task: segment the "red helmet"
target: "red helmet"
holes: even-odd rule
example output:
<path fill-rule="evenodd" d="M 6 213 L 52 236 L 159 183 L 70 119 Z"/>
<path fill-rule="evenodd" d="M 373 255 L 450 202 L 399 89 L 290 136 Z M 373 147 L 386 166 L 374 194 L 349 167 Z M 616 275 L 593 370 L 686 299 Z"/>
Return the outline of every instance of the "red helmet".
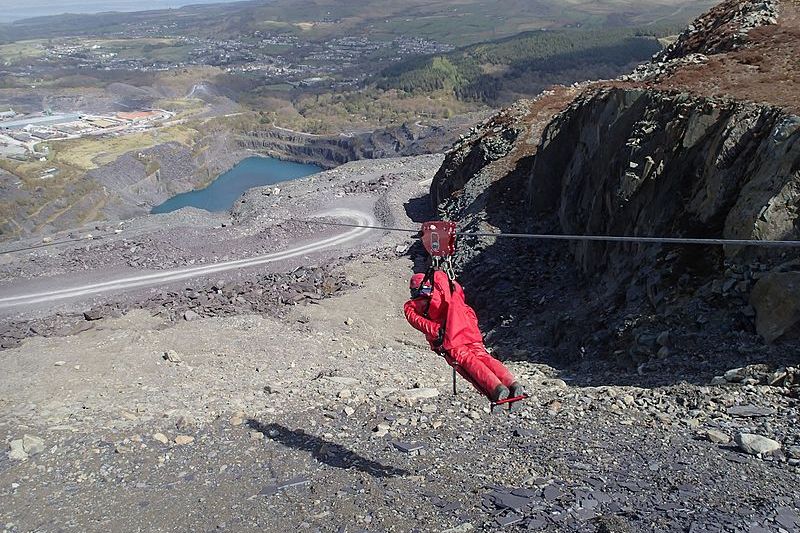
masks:
<path fill-rule="evenodd" d="M 412 289 L 419 289 L 426 275 L 422 273 L 416 273 L 411 277 L 409 287 Z"/>

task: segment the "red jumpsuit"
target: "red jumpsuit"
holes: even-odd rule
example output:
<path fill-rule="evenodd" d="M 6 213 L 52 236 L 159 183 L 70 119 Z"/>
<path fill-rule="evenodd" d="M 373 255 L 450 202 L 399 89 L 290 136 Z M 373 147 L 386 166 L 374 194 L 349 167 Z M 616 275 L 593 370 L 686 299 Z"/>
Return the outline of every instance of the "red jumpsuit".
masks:
<path fill-rule="evenodd" d="M 404 313 L 409 323 L 416 329 L 424 333 L 432 350 L 442 353 L 449 364 L 455 367 L 459 374 L 471 383 L 488 398 L 500 383 L 510 388 L 515 379 L 505 366 L 486 351 L 475 312 L 465 301 L 463 289 L 457 282 L 449 280 L 445 272 L 435 271 L 433 279 L 433 290 L 430 297 L 423 296 L 407 301 L 404 306 Z M 439 329 L 446 325 L 442 345 L 438 346 Z"/>

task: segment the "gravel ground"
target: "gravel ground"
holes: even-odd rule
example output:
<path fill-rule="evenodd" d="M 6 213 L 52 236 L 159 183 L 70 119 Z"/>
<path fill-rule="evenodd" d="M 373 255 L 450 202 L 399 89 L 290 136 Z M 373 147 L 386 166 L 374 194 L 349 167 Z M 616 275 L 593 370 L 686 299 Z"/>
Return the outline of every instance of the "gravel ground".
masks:
<path fill-rule="evenodd" d="M 65 339 L 34 337 L 18 348 L 0 352 L 0 364 L 9 371 L 0 383 L 0 438 L 24 455 L 0 455 L 0 522 L 9 531 L 186 531 L 190 530 L 281 531 L 291 528 L 313 531 L 664 531 L 794 531 L 798 526 L 797 402 L 783 388 L 754 384 L 743 372 L 716 386 L 677 385 L 657 388 L 572 386 L 549 367 L 522 360 L 508 365 L 528 383 L 533 397 L 518 411 L 490 414 L 486 402 L 461 381 L 459 395 L 451 395 L 449 369 L 405 323 L 400 311 L 411 258 L 377 259 L 378 251 L 344 263 L 339 273 L 356 286 L 336 297 L 290 307 L 284 318 L 249 315 L 201 319 L 174 325 L 141 309 Z M 767 434 L 780 441 L 781 451 L 752 456 L 732 441 L 741 433 Z"/>
<path fill-rule="evenodd" d="M 313 531 L 793 531 L 798 529 L 800 437 L 797 432 L 798 406 L 792 387 L 800 378 L 794 368 L 777 377 L 759 368 L 732 369 L 713 385 L 587 386 L 593 380 L 534 362 L 535 354 L 515 350 L 507 364 L 530 388 L 531 398 L 516 411 L 491 414 L 485 401 L 460 380 L 458 395 L 452 396 L 450 371 L 401 317 L 407 277 L 421 257 L 407 234 L 379 234 L 372 241 L 323 264 L 283 274 L 263 272 L 236 282 L 244 292 L 202 280 L 151 307 L 131 298 L 114 313 L 62 315 L 79 319 L 78 328 L 47 337 L 28 330 L 17 347 L 0 351 L 0 438 L 7 448 L 0 456 L 0 525 L 7 531 L 284 531 L 288 528 Z M 399 161 L 412 173 L 402 180 L 391 168 L 360 167 L 363 173 L 334 170 L 327 183 L 290 184 L 280 191 L 252 191 L 234 211 L 226 230 L 254 239 L 278 219 L 352 202 L 368 194 L 383 222 L 409 227 L 429 216 L 424 168 L 438 161 Z M 181 308 L 212 294 L 223 294 L 227 305 Z M 304 211 L 283 204 L 305 187 Z M 276 298 L 273 309 L 258 308 L 257 290 Z M 143 220 L 138 235 L 158 235 Z"/>

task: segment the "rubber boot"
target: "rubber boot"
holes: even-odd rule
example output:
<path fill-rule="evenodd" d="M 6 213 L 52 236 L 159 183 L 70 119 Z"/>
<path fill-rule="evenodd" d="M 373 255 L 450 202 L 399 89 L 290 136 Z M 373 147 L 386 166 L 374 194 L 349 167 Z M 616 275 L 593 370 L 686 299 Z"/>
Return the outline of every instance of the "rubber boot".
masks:
<path fill-rule="evenodd" d="M 500 383 L 494 390 L 490 398 L 491 400 L 495 402 L 507 399 L 509 396 L 509 389 Z"/>
<path fill-rule="evenodd" d="M 511 385 L 510 390 L 509 397 L 519 397 L 523 396 L 526 392 L 522 384 L 518 381 L 514 381 Z"/>

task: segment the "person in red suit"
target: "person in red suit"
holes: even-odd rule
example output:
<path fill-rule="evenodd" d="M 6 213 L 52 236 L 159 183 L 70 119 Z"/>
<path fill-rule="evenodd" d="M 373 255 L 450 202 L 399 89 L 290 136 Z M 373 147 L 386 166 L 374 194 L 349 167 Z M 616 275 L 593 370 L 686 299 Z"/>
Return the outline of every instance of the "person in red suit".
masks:
<path fill-rule="evenodd" d="M 480 392 L 493 401 L 499 401 L 511 397 L 518 397 L 524 394 L 523 386 L 501 362 L 491 356 L 485 348 L 475 312 L 465 301 L 463 288 L 441 271 L 435 271 L 431 281 L 426 281 L 423 273 L 413 275 L 410 282 L 411 298 L 404 304 L 404 314 L 410 325 L 424 334 L 432 350 L 444 356 L 448 363 Z"/>

